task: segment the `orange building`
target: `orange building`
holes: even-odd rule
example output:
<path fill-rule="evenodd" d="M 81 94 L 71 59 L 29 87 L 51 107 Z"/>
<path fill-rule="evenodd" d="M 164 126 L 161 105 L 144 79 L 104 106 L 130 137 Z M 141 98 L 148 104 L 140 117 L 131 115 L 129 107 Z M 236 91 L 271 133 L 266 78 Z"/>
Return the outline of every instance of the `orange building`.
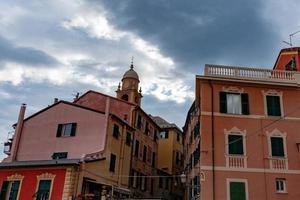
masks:
<path fill-rule="evenodd" d="M 159 184 L 158 191 L 161 195 L 160 196 L 166 198 L 164 199 L 180 200 L 184 198 L 184 186 L 180 180 L 180 176 L 183 171 L 183 135 L 181 130 L 174 123 L 170 123 L 158 116 L 152 116 L 152 119 L 160 126 L 161 130 L 160 134 L 160 138 L 158 142 L 158 156 L 157 167 L 159 170 Z"/>
<path fill-rule="evenodd" d="M 296 200 L 300 199 L 300 191 L 298 187 L 300 179 L 300 136 L 298 132 L 300 117 L 300 93 L 299 86 L 300 82 L 299 53 L 300 48 L 290 48 L 281 50 L 273 70 L 257 68 L 236 67 L 217 65 L 206 65 L 204 75 L 196 75 L 196 87 L 195 102 L 190 108 L 184 128 L 185 140 L 185 170 L 187 177 L 187 199 L 215 200 L 267 200 L 282 199 Z"/>

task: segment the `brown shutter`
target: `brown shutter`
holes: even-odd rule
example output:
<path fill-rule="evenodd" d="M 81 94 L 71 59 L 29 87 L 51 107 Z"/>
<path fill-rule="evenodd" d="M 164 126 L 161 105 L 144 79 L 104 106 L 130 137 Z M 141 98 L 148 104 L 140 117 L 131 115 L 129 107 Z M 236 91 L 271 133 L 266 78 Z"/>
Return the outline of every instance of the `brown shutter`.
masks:
<path fill-rule="evenodd" d="M 56 137 L 61 137 L 62 131 L 62 124 L 58 124 L 57 130 Z"/>
<path fill-rule="evenodd" d="M 77 123 L 72 123 L 72 125 L 71 136 L 75 136 L 77 125 Z"/>

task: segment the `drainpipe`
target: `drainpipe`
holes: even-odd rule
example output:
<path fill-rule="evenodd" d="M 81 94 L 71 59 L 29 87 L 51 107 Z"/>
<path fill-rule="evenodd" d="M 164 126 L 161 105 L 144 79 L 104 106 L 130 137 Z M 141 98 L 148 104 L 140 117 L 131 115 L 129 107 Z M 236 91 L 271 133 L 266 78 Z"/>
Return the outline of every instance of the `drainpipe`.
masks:
<path fill-rule="evenodd" d="M 214 93 L 213 86 L 211 82 L 211 80 L 209 80 L 209 84 L 211 89 L 211 120 L 211 128 L 212 136 L 211 140 L 212 146 L 212 168 L 213 182 L 212 186 L 213 200 L 215 200 L 215 182 L 215 141 L 214 124 Z"/>
<path fill-rule="evenodd" d="M 19 147 L 19 144 L 22 132 L 23 127 L 24 119 L 26 108 L 26 104 L 22 104 L 19 113 L 17 125 L 13 142 L 12 153 L 11 161 L 16 161 L 18 151 Z"/>

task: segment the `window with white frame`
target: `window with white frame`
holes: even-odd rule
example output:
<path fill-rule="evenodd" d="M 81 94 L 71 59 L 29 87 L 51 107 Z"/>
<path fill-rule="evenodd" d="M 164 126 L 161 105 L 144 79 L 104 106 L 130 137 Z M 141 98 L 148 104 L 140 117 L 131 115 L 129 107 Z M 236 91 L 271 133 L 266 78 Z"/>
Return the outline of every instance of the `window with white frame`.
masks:
<path fill-rule="evenodd" d="M 284 142 L 284 141 L 283 137 L 279 137 L 275 136 L 277 137 L 270 137 L 271 147 L 271 156 L 274 157 L 285 157 Z"/>
<path fill-rule="evenodd" d="M 15 180 L 13 181 L 4 181 L 2 185 L 0 196 L 0 199 L 7 200 L 17 200 L 18 198 L 19 191 L 20 187 L 20 180 Z"/>
<path fill-rule="evenodd" d="M 276 191 L 280 193 L 285 193 L 287 192 L 286 187 L 286 180 L 282 178 L 277 178 L 276 181 Z"/>
<path fill-rule="evenodd" d="M 228 137 L 228 154 L 231 155 L 244 155 L 244 140 L 243 135 L 229 134 Z"/>
<path fill-rule="evenodd" d="M 281 110 L 280 96 L 268 95 L 266 97 L 267 108 L 267 112 L 268 116 L 280 116 L 282 115 Z"/>
<path fill-rule="evenodd" d="M 236 93 L 220 92 L 219 97 L 220 98 L 219 100 L 220 106 L 219 104 L 220 113 L 237 114 L 249 115 L 249 105 L 248 94 L 246 93 Z"/>

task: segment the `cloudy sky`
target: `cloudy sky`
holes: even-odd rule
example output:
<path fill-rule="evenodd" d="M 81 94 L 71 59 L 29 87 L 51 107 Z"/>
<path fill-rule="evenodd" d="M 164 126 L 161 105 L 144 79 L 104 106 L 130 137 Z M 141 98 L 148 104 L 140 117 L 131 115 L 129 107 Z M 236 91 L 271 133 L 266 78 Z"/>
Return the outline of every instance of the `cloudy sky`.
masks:
<path fill-rule="evenodd" d="M 83 93 L 91 89 L 113 95 L 123 74 L 128 68 L 132 56 L 134 56 L 135 69 L 139 73 L 144 96 L 143 101 L 143 107 L 149 114 L 160 115 L 171 122 L 176 122 L 179 126 L 183 125 L 186 113 L 194 97 L 194 88 L 195 74 L 202 74 L 204 63 L 263 67 L 271 68 L 280 49 L 287 46 L 281 40 L 288 40 L 289 34 L 300 29 L 299 0 L 233 0 L 229 1 L 219 0 L 97 0 L 85 1 L 81 0 L 17 1 L 0 1 L 0 142 L 6 140 L 8 132 L 12 130 L 11 126 L 16 120 L 21 103 L 27 103 L 27 116 L 51 104 L 54 97 L 71 101 L 75 92 Z M 294 37 L 294 43 L 300 45 L 300 34 Z"/>

